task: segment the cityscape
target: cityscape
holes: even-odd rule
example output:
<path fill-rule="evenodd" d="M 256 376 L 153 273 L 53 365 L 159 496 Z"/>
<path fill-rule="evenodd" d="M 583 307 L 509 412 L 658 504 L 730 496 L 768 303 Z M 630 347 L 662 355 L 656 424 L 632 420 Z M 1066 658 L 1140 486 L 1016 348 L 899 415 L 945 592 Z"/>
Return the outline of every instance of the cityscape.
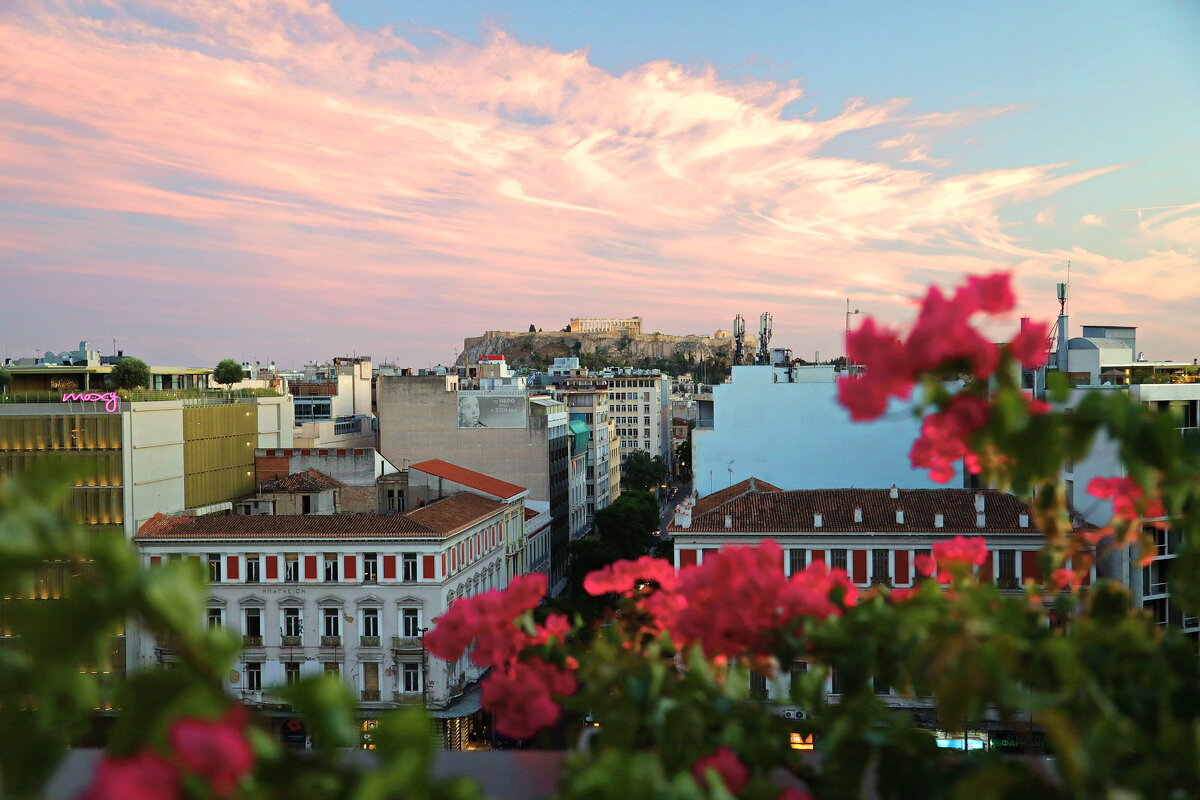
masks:
<path fill-rule="evenodd" d="M 1192 177 L 1200 166 L 1200 11 L 1186 3 L 969 9 L 942 3 L 663 8 L 488 2 L 433 8 L 359 2 L 17 2 L 0 12 L 6 39 L 0 304 L 0 796 L 63 798 L 439 797 L 448 800 L 653 796 L 796 800 L 844 797 L 1186 797 L 1200 791 L 1200 429 L 1200 206 Z"/>

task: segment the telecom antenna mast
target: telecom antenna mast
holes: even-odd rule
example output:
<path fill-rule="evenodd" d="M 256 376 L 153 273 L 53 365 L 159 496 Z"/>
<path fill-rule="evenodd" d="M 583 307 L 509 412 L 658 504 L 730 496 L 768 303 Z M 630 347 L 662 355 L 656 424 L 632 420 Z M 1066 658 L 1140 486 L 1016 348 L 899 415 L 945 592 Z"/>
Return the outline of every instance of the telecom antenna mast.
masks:
<path fill-rule="evenodd" d="M 733 332 L 735 347 L 733 364 L 740 365 L 742 361 L 744 354 L 745 324 L 744 319 L 741 314 L 737 314 L 734 321 Z"/>
<path fill-rule="evenodd" d="M 760 317 L 759 350 L 759 356 L 758 363 L 763 364 L 770 364 L 770 354 L 769 343 L 772 335 L 773 325 L 773 319 L 770 312 L 764 312 Z"/>

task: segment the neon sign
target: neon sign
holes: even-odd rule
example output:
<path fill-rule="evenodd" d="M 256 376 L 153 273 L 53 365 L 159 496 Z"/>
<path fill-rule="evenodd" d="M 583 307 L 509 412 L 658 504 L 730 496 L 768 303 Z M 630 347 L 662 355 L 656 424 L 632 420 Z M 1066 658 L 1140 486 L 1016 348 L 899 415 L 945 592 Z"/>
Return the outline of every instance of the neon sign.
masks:
<path fill-rule="evenodd" d="M 83 402 L 104 402 L 106 411 L 110 413 L 115 413 L 119 408 L 120 398 L 116 392 L 100 393 L 83 393 L 73 392 L 62 394 L 62 402 L 70 402 L 74 401 Z"/>

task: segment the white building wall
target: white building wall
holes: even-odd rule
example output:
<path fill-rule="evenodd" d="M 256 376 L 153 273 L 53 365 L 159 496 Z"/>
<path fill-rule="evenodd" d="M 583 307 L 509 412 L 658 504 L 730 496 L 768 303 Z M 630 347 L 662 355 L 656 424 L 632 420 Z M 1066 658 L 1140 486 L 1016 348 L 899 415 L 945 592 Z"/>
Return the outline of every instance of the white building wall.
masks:
<path fill-rule="evenodd" d="M 788 490 L 845 487 L 960 488 L 963 484 L 960 470 L 947 485 L 933 482 L 926 471 L 912 468 L 907 454 L 919 434 L 920 422 L 911 415 L 911 405 L 893 400 L 883 418 L 869 423 L 852 422 L 848 411 L 838 404 L 834 382 L 776 383 L 770 366 L 734 366 L 732 383 L 714 386 L 714 427 L 693 430 L 693 471 L 695 488 L 703 496 L 753 476 Z"/>
<path fill-rule="evenodd" d="M 184 478 L 183 408 L 181 401 L 156 401 L 129 404 L 127 435 L 124 456 L 129 466 L 128 481 L 125 488 L 128 512 L 125 519 L 126 536 L 132 536 L 142 524 L 156 513 L 179 511 L 185 509 Z"/>

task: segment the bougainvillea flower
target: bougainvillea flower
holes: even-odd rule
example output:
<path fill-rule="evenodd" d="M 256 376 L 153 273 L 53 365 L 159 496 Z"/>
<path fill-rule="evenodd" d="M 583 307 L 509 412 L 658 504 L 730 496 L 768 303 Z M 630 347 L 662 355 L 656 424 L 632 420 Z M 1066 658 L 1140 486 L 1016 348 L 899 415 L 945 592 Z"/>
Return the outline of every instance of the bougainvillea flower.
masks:
<path fill-rule="evenodd" d="M 176 800 L 181 796 L 180 777 L 177 767 L 162 756 L 150 751 L 144 751 L 129 757 L 117 758 L 105 755 L 97 765 L 91 785 L 78 800 Z"/>
<path fill-rule="evenodd" d="M 1044 323 L 1031 323 L 1016 334 L 1010 343 L 1009 350 L 1013 357 L 1028 369 L 1034 369 L 1041 366 L 1045 363 L 1048 351 L 1047 344 L 1048 326 Z"/>
<path fill-rule="evenodd" d="M 547 579 L 543 573 L 532 573 L 514 578 L 504 591 L 493 590 L 471 597 L 459 598 L 437 620 L 436 627 L 424 636 L 425 647 L 437 657 L 450 661 L 457 660 L 475 642 L 471 655 L 472 661 L 482 666 L 489 666 L 514 657 L 525 644 L 525 635 L 512 623 L 515 618 L 538 605 L 546 591 Z"/>
<path fill-rule="evenodd" d="M 988 314 L 999 314 L 1009 312 L 1015 307 L 1016 301 L 1011 285 L 1011 277 L 1009 273 L 1000 272 L 985 276 L 968 276 L 966 285 L 956 291 L 955 300 L 966 308 L 968 314 L 978 311 Z"/>
<path fill-rule="evenodd" d="M 956 536 L 953 540 L 934 543 L 932 556 L 918 555 L 914 560 L 914 567 L 919 574 L 927 576 L 937 573 L 937 578 L 940 583 L 949 583 L 955 575 L 967 573 L 974 567 L 980 566 L 986 561 L 987 555 L 986 541 L 981 537 L 968 537 Z"/>
<path fill-rule="evenodd" d="M 251 771 L 255 758 L 245 734 L 245 711 L 239 707 L 221 719 L 211 720 L 192 718 L 182 718 L 175 721 L 170 728 L 168 736 L 173 752 L 184 770 L 205 778 L 218 796 L 226 796 L 232 793 L 241 779 Z"/>
<path fill-rule="evenodd" d="M 974 456 L 969 444 L 969 438 L 985 426 L 989 415 L 990 405 L 986 398 L 960 393 L 955 396 L 944 410 L 928 415 L 922 423 L 920 436 L 913 444 L 910 450 L 910 461 L 914 467 L 929 469 L 930 478 L 943 484 L 953 478 L 958 460 Z M 967 469 L 977 472 L 980 468 L 978 457 L 973 457 Z"/>
<path fill-rule="evenodd" d="M 1050 580 L 1053 585 L 1062 590 L 1073 591 L 1079 586 L 1082 580 L 1082 576 L 1076 574 L 1073 570 L 1066 568 L 1060 568 L 1053 571 L 1050 576 Z"/>
<path fill-rule="evenodd" d="M 675 589 L 678 584 L 678 577 L 674 566 L 666 560 L 644 556 L 634 560 L 620 560 L 588 574 L 584 581 L 584 589 L 593 596 L 614 593 L 630 596 L 636 591 L 651 582 L 668 591 Z"/>
<path fill-rule="evenodd" d="M 830 599 L 836 586 L 842 588 L 842 605 L 853 606 L 857 599 L 858 591 L 844 570 L 828 568 L 823 562 L 813 562 L 806 570 L 794 574 L 780 593 L 785 616 L 808 616 L 821 619 L 842 614 L 841 608 Z"/>
<path fill-rule="evenodd" d="M 877 327 L 872 318 L 867 318 L 859 328 L 847 334 L 847 355 L 852 362 L 866 367 L 862 377 L 842 377 L 838 383 L 839 401 L 850 411 L 854 420 L 870 420 L 884 414 L 890 395 L 904 400 L 909 397 L 914 383 L 914 370 L 908 359 L 905 348 L 897 333 L 884 327 Z"/>
<path fill-rule="evenodd" d="M 731 794 L 737 794 L 745 785 L 749 778 L 749 772 L 729 747 L 721 744 L 715 752 L 696 761 L 692 767 L 692 772 L 695 777 L 702 785 L 707 786 L 708 782 L 706 771 L 710 768 L 715 771 Z"/>
<path fill-rule="evenodd" d="M 559 705 L 553 700 L 548 686 L 539 673 L 532 671 L 515 670 L 510 672 L 496 671 L 489 674 L 482 684 L 482 703 L 494 713 L 496 730 L 503 735 L 515 738 L 529 738 L 539 731 L 556 723 L 560 714 Z"/>
<path fill-rule="evenodd" d="M 1143 516 L 1150 517 L 1166 517 L 1165 507 L 1158 497 L 1145 498 L 1144 490 L 1128 477 L 1102 477 L 1096 476 L 1087 485 L 1087 493 L 1100 499 L 1112 499 L 1114 519 L 1133 522 Z M 1143 510 L 1139 512 L 1139 502 Z"/>

